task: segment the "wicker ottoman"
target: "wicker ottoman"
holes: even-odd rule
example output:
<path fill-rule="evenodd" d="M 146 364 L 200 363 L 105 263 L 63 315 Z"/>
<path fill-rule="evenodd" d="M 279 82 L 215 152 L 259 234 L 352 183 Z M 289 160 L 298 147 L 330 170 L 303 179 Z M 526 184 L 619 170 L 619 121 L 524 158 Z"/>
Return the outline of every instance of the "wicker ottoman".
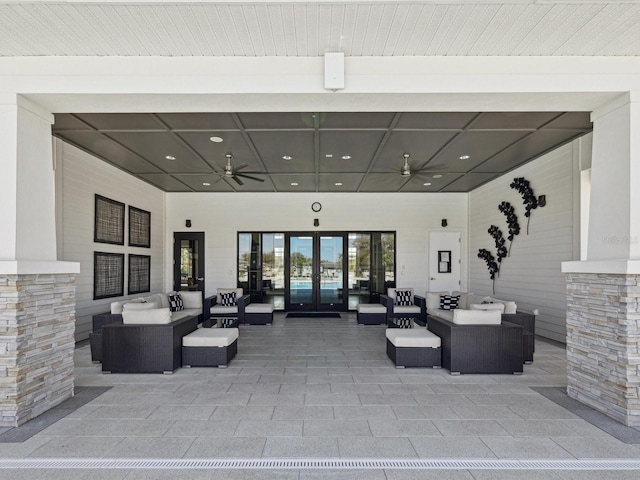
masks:
<path fill-rule="evenodd" d="M 273 321 L 273 317 L 274 305 L 269 303 L 250 303 L 245 307 L 244 322 L 245 324 L 254 325 L 271 325 Z"/>
<path fill-rule="evenodd" d="M 357 304 L 357 322 L 361 325 L 384 325 L 386 322 L 386 308 L 381 304 Z"/>
<path fill-rule="evenodd" d="M 182 367 L 201 366 L 216 366 L 220 368 L 226 368 L 227 364 L 233 359 L 237 352 L 237 340 L 239 336 L 238 328 L 200 328 L 186 335 L 182 339 Z"/>
<path fill-rule="evenodd" d="M 441 338 L 424 328 L 416 328 L 414 329 L 386 329 L 387 347 L 387 354 L 397 367 L 395 368 L 414 367 L 427 367 L 440 368 L 442 364 Z"/>

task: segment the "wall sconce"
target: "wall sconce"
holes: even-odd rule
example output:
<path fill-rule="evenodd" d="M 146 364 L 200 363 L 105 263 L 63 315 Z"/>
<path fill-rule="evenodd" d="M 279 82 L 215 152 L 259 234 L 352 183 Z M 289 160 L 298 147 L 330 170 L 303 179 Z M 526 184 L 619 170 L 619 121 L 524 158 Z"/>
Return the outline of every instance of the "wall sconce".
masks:
<path fill-rule="evenodd" d="M 186 228 L 191 228 L 192 224 L 191 225 L 191 220 L 189 219 L 187 219 L 185 223 Z"/>
<path fill-rule="evenodd" d="M 442 219 L 441 222 L 441 226 L 443 227 L 447 227 L 448 224 L 447 219 Z"/>
<path fill-rule="evenodd" d="M 319 227 L 319 220 L 320 219 L 316 218 L 313 223 L 314 227 Z"/>
<path fill-rule="evenodd" d="M 546 204 L 546 196 L 544 195 L 540 195 L 538 198 L 538 204 L 540 207 L 544 207 Z"/>

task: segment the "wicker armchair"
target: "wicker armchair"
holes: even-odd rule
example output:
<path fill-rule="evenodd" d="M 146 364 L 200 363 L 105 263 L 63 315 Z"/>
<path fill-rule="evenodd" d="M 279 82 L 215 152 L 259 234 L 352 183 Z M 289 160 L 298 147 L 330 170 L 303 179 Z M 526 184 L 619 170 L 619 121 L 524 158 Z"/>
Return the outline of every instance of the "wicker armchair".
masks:
<path fill-rule="evenodd" d="M 506 322 L 495 325 L 460 325 L 432 316 L 427 316 L 427 328 L 441 338 L 442 358 L 442 366 L 447 369 L 453 374 L 467 373 L 512 374 L 521 374 L 523 370 L 524 357 L 523 346 L 523 330 L 522 326 Z"/>
<path fill-rule="evenodd" d="M 102 371 L 114 373 L 171 373 L 181 366 L 181 359 L 182 337 L 196 329 L 198 324 L 198 315 L 180 319 L 167 324 L 134 324 L 110 323 L 102 326 Z"/>

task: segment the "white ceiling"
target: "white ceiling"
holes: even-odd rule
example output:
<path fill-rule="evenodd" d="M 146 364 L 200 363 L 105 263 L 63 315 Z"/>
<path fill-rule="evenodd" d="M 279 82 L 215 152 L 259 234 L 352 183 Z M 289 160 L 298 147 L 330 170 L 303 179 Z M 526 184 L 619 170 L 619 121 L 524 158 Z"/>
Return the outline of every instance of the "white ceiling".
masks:
<path fill-rule="evenodd" d="M 593 1 L 515 0 L 498 2 L 480 1 L 380 1 L 292 2 L 241 1 L 209 2 L 159 1 L 78 2 L 68 1 L 4 1 L 0 6 L 0 56 L 321 56 L 328 51 L 340 51 L 351 56 L 640 56 L 640 4 L 636 1 Z"/>

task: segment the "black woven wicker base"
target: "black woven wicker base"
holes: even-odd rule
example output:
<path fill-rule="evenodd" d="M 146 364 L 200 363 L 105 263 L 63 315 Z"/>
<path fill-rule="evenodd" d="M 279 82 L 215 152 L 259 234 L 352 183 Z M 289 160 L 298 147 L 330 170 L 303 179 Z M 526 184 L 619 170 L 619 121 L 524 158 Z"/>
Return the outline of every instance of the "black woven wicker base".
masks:
<path fill-rule="evenodd" d="M 223 368 L 227 366 L 230 361 L 234 358 L 237 352 L 237 338 L 232 344 L 226 347 L 210 347 L 206 346 L 202 347 L 182 347 L 182 367 L 219 367 Z"/>
<path fill-rule="evenodd" d="M 89 336 L 90 343 L 91 359 L 93 363 L 101 363 L 102 359 L 102 332 L 98 333 L 90 333 Z"/>
<path fill-rule="evenodd" d="M 440 368 L 442 364 L 442 352 L 441 348 L 422 347 L 397 347 L 390 342 L 387 338 L 387 354 L 397 367 L 427 367 Z"/>
<path fill-rule="evenodd" d="M 382 325 L 386 324 L 386 312 L 382 313 L 363 313 L 357 312 L 357 323 L 363 325 Z"/>

